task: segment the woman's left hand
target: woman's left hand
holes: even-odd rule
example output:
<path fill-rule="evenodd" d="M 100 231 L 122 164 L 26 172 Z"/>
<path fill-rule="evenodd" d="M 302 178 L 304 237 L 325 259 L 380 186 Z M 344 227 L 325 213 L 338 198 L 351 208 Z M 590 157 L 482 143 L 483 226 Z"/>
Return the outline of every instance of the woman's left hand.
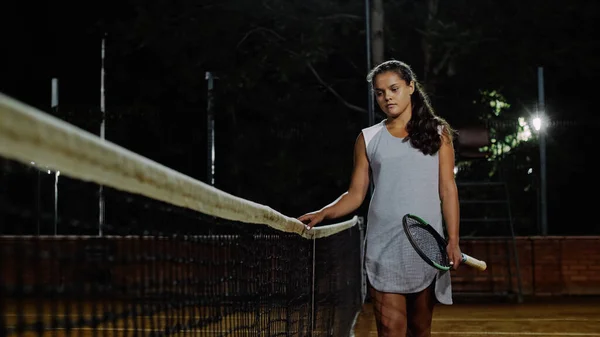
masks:
<path fill-rule="evenodd" d="M 451 241 L 450 241 L 447 246 L 446 248 L 450 263 L 455 271 L 458 268 L 462 261 L 462 253 L 458 244 Z"/>

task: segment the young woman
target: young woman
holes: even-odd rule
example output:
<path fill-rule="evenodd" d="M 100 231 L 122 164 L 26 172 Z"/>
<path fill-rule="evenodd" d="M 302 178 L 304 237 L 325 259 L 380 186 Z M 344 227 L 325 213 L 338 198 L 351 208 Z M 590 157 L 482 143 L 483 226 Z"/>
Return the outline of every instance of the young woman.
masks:
<path fill-rule="evenodd" d="M 364 201 L 371 177 L 374 183 L 374 190 L 369 206 L 366 240 L 365 265 L 378 328 L 378 335 L 387 337 L 404 336 L 423 337 L 430 336 L 432 316 L 435 303 L 452 304 L 450 272 L 441 272 L 426 264 L 417 254 L 408 241 L 402 227 L 402 217 L 408 213 L 415 214 L 430 223 L 438 232 L 443 234 L 443 219 L 446 224 L 448 235 L 447 253 L 455 269 L 459 266 L 461 254 L 459 246 L 459 206 L 457 189 L 454 177 L 454 167 L 453 130 L 446 121 L 435 115 L 426 94 L 418 82 L 411 68 L 403 62 L 392 60 L 383 63 L 374 68 L 367 77 L 379 106 L 387 117 L 379 123 L 362 130 L 355 143 L 354 156 L 354 168 L 348 191 L 332 203 L 317 211 L 298 217 L 309 229 L 323 220 L 341 217 L 356 210 Z"/>

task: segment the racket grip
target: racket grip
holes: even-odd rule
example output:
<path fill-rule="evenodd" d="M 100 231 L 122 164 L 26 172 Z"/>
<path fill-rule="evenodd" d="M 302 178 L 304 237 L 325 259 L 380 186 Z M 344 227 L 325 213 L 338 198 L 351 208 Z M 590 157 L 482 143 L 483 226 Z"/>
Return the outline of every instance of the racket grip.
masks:
<path fill-rule="evenodd" d="M 468 255 L 463 253 L 462 256 L 462 262 L 470 266 L 482 271 L 486 270 L 487 266 L 486 262 L 481 260 L 479 260 Z"/>

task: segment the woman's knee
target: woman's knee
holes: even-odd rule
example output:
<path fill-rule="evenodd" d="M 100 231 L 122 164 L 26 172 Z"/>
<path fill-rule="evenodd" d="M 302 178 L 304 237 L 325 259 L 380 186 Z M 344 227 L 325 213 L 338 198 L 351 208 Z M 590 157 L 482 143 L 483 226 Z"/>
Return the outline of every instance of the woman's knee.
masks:
<path fill-rule="evenodd" d="M 388 311 L 381 314 L 380 321 L 380 326 L 382 335 L 387 337 L 398 336 L 406 336 L 407 328 L 407 318 L 406 313 L 401 311 L 397 311 L 393 312 Z"/>
<path fill-rule="evenodd" d="M 405 295 L 401 294 L 380 292 L 372 288 L 373 300 L 373 307 L 375 312 L 379 335 L 387 337 L 394 337 L 398 336 L 405 337 L 406 335 L 408 324 L 407 322 L 406 299 Z"/>

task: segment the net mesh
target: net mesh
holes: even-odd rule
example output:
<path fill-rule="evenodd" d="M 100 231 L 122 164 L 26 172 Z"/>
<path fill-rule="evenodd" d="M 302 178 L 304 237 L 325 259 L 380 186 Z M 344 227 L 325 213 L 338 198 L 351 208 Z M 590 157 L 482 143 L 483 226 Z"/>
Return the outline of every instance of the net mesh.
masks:
<path fill-rule="evenodd" d="M 268 207 L 230 195 L 96 137 L 8 97 L 0 95 L 0 261 L 0 335 L 119 335 L 272 336 L 349 336 L 362 304 L 362 277 L 361 270 L 362 234 L 357 217 L 343 222 L 306 231 L 301 223 Z M 99 222 L 99 199 L 104 203 L 103 222 Z"/>

